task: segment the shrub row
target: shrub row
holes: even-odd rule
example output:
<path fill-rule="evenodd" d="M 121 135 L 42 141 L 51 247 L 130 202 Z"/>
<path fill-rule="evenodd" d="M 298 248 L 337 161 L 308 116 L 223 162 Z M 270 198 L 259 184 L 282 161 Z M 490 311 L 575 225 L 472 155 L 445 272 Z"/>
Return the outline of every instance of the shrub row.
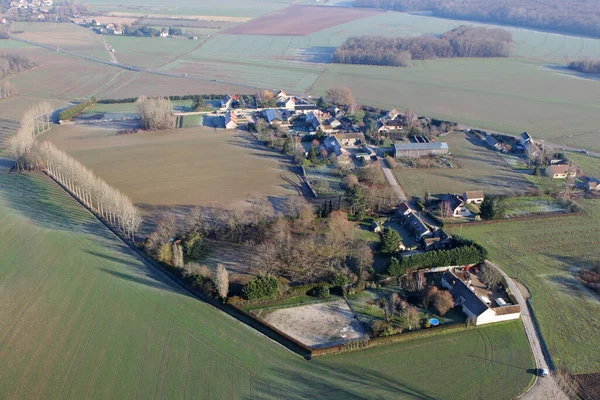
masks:
<path fill-rule="evenodd" d="M 200 98 L 208 100 L 220 100 L 225 96 L 222 94 L 196 94 L 194 95 L 178 95 L 168 96 L 169 100 L 173 101 L 184 100 L 195 100 Z M 98 101 L 98 103 L 103 104 L 114 104 L 133 103 L 137 101 L 138 97 L 129 97 L 131 98 L 111 99 L 103 99 Z M 241 97 L 249 100 L 253 100 L 254 97 L 250 95 L 245 95 Z"/>
<path fill-rule="evenodd" d="M 474 243 L 470 243 L 465 245 L 448 250 L 437 250 L 401 258 L 400 260 L 392 259 L 388 267 L 387 274 L 394 276 L 402 276 L 408 271 L 423 268 L 431 268 L 449 266 L 475 264 L 484 261 L 487 257 L 487 251 L 482 247 Z"/>
<path fill-rule="evenodd" d="M 58 121 L 63 120 L 65 121 L 70 120 L 81 113 L 86 109 L 96 103 L 96 99 L 93 95 L 90 100 L 77 104 L 62 111 L 58 115 Z"/>

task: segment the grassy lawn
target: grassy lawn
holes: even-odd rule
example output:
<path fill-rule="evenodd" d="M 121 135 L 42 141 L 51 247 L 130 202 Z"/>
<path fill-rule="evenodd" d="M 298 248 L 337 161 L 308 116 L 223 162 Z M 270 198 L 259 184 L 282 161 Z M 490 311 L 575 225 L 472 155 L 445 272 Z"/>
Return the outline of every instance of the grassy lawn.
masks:
<path fill-rule="evenodd" d="M 450 168 L 410 169 L 397 167 L 394 171 L 396 178 L 408 195 L 415 196 L 423 196 L 428 189 L 431 194 L 450 193 L 460 194 L 468 190 L 482 190 L 487 194 L 504 194 L 524 191 L 533 187 L 523 172 L 514 169 L 496 152 L 491 151 L 480 141 L 467 136 L 463 133 L 454 133 L 446 138 L 450 151 L 460 168 Z"/>
<path fill-rule="evenodd" d="M 598 262 L 598 250 L 600 243 L 600 202 L 588 200 L 583 202 L 588 215 L 480 225 L 463 226 L 462 235 L 478 241 L 488 249 L 491 260 L 499 265 L 510 275 L 525 284 L 531 293 L 531 303 L 537 320 L 541 327 L 542 334 L 556 365 L 576 373 L 596 372 L 600 370 L 600 353 L 596 350 L 600 345 L 600 320 L 595 317 L 600 311 L 600 301 L 586 290 L 573 276 L 573 269 L 589 267 L 593 262 Z M 457 234 L 461 228 L 451 228 L 451 233 Z"/>
<path fill-rule="evenodd" d="M 131 397 L 200 398 L 272 398 L 301 399 L 308 397 L 319 399 L 342 398 L 472 398 L 485 390 L 487 399 L 511 399 L 531 384 L 533 363 L 521 324 L 517 322 L 376 348 L 360 352 L 324 357 L 308 362 L 185 293 L 162 274 L 140 262 L 100 224 L 53 184 L 39 174 L 5 174 L 0 173 L 0 252 L 3 258 L 0 268 L 0 300 L 4 307 L 0 319 L 0 363 L 4 366 L 0 381 L 0 398 L 127 398 Z M 435 381 L 430 378 L 431 371 L 437 375 Z"/>
<path fill-rule="evenodd" d="M 535 213 L 562 212 L 568 211 L 566 206 L 558 200 L 549 196 L 530 197 L 526 196 L 514 197 L 508 199 L 506 203 L 507 211 L 507 216 L 512 217 L 526 216 L 526 215 Z"/>
<path fill-rule="evenodd" d="M 595 178 L 600 179 L 600 159 L 586 155 L 577 153 L 567 153 L 567 157 L 571 160 L 586 174 L 590 176 Z"/>

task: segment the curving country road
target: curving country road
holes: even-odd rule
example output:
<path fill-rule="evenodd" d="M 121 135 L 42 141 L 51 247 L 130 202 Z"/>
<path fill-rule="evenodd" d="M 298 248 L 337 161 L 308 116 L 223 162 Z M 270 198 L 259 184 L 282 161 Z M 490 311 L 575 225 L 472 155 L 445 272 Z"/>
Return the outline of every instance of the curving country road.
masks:
<path fill-rule="evenodd" d="M 533 353 L 537 370 L 544 369 L 550 370 L 545 354 L 542 347 L 539 332 L 531 316 L 528 304 L 520 290 L 514 282 L 501 268 L 486 260 L 487 264 L 497 269 L 505 279 L 508 284 L 510 291 L 515 297 L 520 306 L 521 315 L 527 338 Z M 530 389 L 519 398 L 528 400 L 549 399 L 556 400 L 568 400 L 568 398 L 562 390 L 552 375 L 545 377 L 538 377 L 536 374 L 536 380 Z"/>

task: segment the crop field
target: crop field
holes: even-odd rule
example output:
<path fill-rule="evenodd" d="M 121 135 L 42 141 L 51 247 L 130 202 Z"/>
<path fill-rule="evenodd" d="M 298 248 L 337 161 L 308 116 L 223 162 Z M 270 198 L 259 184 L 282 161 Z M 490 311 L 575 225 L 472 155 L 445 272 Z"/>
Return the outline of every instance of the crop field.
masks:
<path fill-rule="evenodd" d="M 11 31 L 16 37 L 38 43 L 60 46 L 60 48 L 103 59 L 110 60 L 108 53 L 104 47 L 99 36 L 91 30 L 74 24 L 66 23 L 47 23 L 25 22 L 18 22 L 11 25 Z"/>
<path fill-rule="evenodd" d="M 468 190 L 482 190 L 487 194 L 504 194 L 520 192 L 533 188 L 525 173 L 514 169 L 497 153 L 492 151 L 481 141 L 468 137 L 463 133 L 453 133 L 446 140 L 450 151 L 461 168 L 432 168 L 426 169 L 422 168 L 416 169 L 398 167 L 393 171 L 399 183 L 409 196 L 423 196 L 427 190 L 432 194 L 455 193 L 462 193 Z"/>
<path fill-rule="evenodd" d="M 207 19 L 212 16 L 227 17 L 256 17 L 271 12 L 276 9 L 282 8 L 292 3 L 292 0 L 230 0 L 225 2 L 218 0 L 204 0 L 200 2 L 193 0 L 178 0 L 172 4 L 167 5 L 164 1 L 155 0 L 145 1 L 141 6 L 139 1 L 135 0 L 116 1 L 98 0 L 93 0 L 86 3 L 90 5 L 93 10 L 109 12 L 120 15 L 142 16 L 146 15 L 166 17 L 185 16 L 194 16 L 200 19 Z"/>
<path fill-rule="evenodd" d="M 221 82 L 214 82 L 195 80 L 188 78 L 184 78 L 168 77 L 130 71 L 120 70 L 116 76 L 103 85 L 96 89 L 93 94 L 100 98 L 121 98 L 136 97 L 141 95 L 150 96 L 180 95 L 191 94 L 214 94 L 233 93 L 246 94 L 255 93 L 256 90 L 245 86 L 228 84 Z"/>
<path fill-rule="evenodd" d="M 37 63 L 38 67 L 24 72 L 9 78 L 21 95 L 68 100 L 78 100 L 90 96 L 117 77 L 123 70 L 106 65 L 95 63 L 74 57 L 70 57 L 46 50 L 35 48 L 18 50 L 18 54 L 27 55 Z"/>
<path fill-rule="evenodd" d="M 573 272 L 579 268 L 585 268 L 599 261 L 598 250 L 600 243 L 600 202 L 586 199 L 583 203 L 588 215 L 553 218 L 527 221 L 516 221 L 486 225 L 463 226 L 462 235 L 478 241 L 488 249 L 491 259 L 528 288 L 531 294 L 531 303 L 535 317 L 541 327 L 542 335 L 556 365 L 574 373 L 587 373 L 600 371 L 600 352 L 591 350 L 600 347 L 600 321 L 596 317 L 600 311 L 600 301 L 574 278 Z M 458 228 L 452 228 L 453 233 L 458 233 Z"/>
<path fill-rule="evenodd" d="M 107 35 L 105 39 L 110 46 L 115 49 L 115 55 L 119 62 L 129 65 L 133 65 L 145 68 L 155 68 L 165 64 L 182 55 L 190 51 L 201 44 L 201 40 L 196 41 L 187 39 L 152 38 L 140 37 L 131 37 Z"/>
<path fill-rule="evenodd" d="M 308 362 L 205 304 L 194 299 L 163 275 L 137 259 L 101 225 L 42 175 L 0 174 L 0 250 L 5 261 L 0 268 L 0 298 L 4 310 L 0 317 L 0 362 L 4 366 L 0 381 L 0 398 L 155 398 L 228 398 L 269 399 L 394 397 L 471 398 L 485 387 L 488 399 L 510 399 L 531 384 L 533 363 L 521 324 L 517 322 L 376 348 L 361 352 L 325 357 Z M 432 368 L 436 375 L 435 381 L 430 378 Z"/>
<path fill-rule="evenodd" d="M 331 65 L 316 84 L 313 94 L 322 95 L 328 87 L 350 86 L 358 102 L 375 105 L 385 108 L 414 109 L 423 114 L 484 128 L 516 134 L 527 130 L 537 139 L 551 140 L 563 144 L 568 140 L 569 145 L 600 150 L 600 135 L 592 117 L 600 111 L 600 81 L 586 80 L 560 74 L 535 64 L 524 63 L 513 59 L 477 60 L 455 59 L 413 62 L 413 68 L 377 67 L 346 65 Z M 573 132 L 586 133 L 569 138 Z"/>
<path fill-rule="evenodd" d="M 293 5 L 284 9 L 278 10 L 271 13 L 235 27 L 228 29 L 225 33 L 239 35 L 270 35 L 293 36 L 302 36 L 334 26 L 374 15 L 382 12 L 377 10 L 345 8 L 341 7 L 326 7 Z"/>
<path fill-rule="evenodd" d="M 296 193 L 294 189 L 281 178 L 291 166 L 285 158 L 254 143 L 249 135 L 242 133 L 201 127 L 118 136 L 114 130 L 91 126 L 66 125 L 57 127 L 43 135 L 43 140 L 49 140 L 76 158 L 109 183 L 130 196 L 135 203 L 152 206 L 182 206 L 243 201 L 252 191 L 267 196 L 274 203 L 288 195 Z"/>

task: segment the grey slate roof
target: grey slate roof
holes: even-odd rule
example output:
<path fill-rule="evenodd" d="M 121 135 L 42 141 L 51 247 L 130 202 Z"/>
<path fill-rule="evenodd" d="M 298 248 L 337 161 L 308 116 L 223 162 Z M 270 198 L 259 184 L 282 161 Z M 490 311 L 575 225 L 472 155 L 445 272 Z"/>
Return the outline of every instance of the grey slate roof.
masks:
<path fill-rule="evenodd" d="M 454 287 L 450 291 L 456 302 L 461 296 L 464 300 L 463 305 L 468 308 L 474 315 L 479 316 L 489 309 L 486 304 L 474 293 L 458 278 L 450 272 L 446 271 L 443 276 L 444 280 Z"/>
<path fill-rule="evenodd" d="M 433 142 L 431 143 L 394 143 L 394 147 L 396 151 L 401 150 L 439 150 L 448 149 L 448 144 L 445 142 Z"/>

